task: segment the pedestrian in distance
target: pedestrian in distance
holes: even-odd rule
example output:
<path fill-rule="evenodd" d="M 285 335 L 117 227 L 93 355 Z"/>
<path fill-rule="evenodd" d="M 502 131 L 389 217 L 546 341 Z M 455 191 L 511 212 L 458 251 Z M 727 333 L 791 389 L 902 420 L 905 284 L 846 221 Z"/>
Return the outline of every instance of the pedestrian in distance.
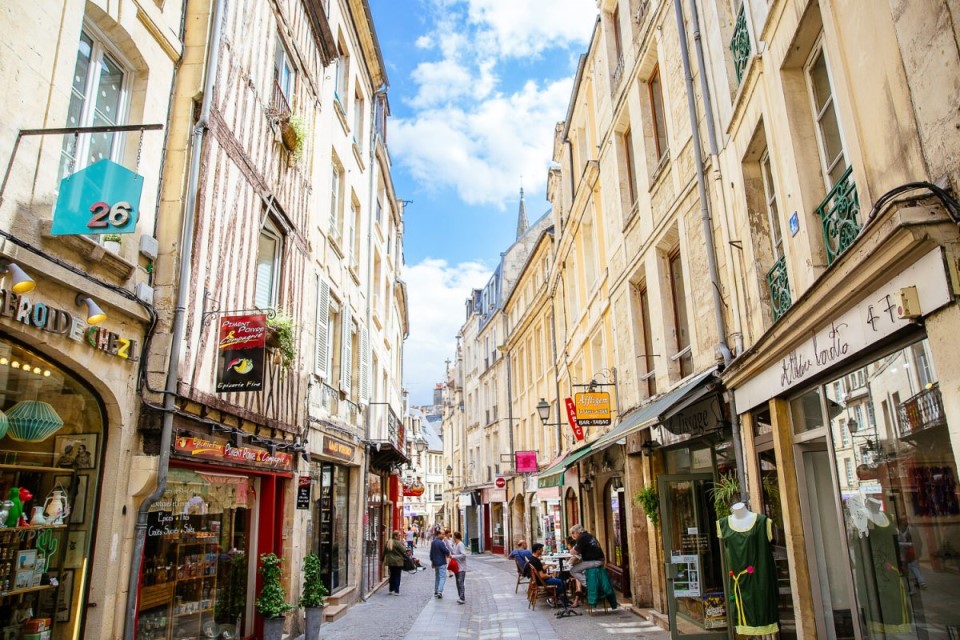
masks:
<path fill-rule="evenodd" d="M 399 591 L 401 578 L 401 573 L 403 569 L 406 550 L 405 546 L 401 541 L 401 531 L 395 530 L 384 548 L 384 563 L 388 567 L 389 575 L 389 593 L 396 596 L 400 595 Z"/>
<path fill-rule="evenodd" d="M 415 544 L 415 533 L 409 525 L 406 534 L 406 543 L 407 547 L 412 554 Z"/>
<path fill-rule="evenodd" d="M 441 599 L 447 576 L 447 563 L 450 556 L 450 550 L 444 539 L 444 534 L 440 531 L 431 543 L 430 554 L 431 565 L 434 569 L 435 573 L 435 597 Z"/>
<path fill-rule="evenodd" d="M 466 565 L 466 549 L 463 543 L 461 534 L 458 530 L 453 533 L 453 547 L 451 551 L 451 563 L 456 562 L 455 575 L 456 584 L 458 592 L 458 598 L 457 603 L 461 605 L 465 603 L 465 589 Z"/>

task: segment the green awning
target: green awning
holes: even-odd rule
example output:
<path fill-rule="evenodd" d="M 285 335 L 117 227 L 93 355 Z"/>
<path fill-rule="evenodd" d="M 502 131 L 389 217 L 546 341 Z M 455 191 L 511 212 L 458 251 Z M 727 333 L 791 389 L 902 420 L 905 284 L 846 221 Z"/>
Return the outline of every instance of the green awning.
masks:
<path fill-rule="evenodd" d="M 590 453 L 593 449 L 592 445 L 588 445 L 571 451 L 560 461 L 539 474 L 538 481 L 538 488 L 546 488 L 564 485 L 564 474 L 565 470 Z"/>
<path fill-rule="evenodd" d="M 653 425 L 660 421 L 662 416 L 689 397 L 700 397 L 697 393 L 701 385 L 706 385 L 711 379 L 717 368 L 711 368 L 682 383 L 676 388 L 663 394 L 656 399 L 623 418 L 619 425 L 593 442 L 593 447 L 599 451 L 613 444 L 620 439 L 645 427 Z"/>

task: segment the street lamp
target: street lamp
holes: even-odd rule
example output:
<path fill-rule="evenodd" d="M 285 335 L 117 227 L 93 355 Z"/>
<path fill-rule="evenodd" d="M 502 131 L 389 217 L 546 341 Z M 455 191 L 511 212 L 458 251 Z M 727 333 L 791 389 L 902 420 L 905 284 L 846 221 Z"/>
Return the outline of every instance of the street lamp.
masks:
<path fill-rule="evenodd" d="M 539 402 L 536 407 L 539 416 L 544 426 L 552 426 L 547 424 L 547 420 L 549 419 L 550 410 L 550 406 L 544 398 L 541 398 Z"/>

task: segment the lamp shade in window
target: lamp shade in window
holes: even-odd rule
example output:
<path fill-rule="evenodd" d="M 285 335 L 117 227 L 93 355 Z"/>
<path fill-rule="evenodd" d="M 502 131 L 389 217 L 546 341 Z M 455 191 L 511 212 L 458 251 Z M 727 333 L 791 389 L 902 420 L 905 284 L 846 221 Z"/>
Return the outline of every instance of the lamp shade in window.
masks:
<path fill-rule="evenodd" d="M 26 442 L 40 442 L 45 440 L 62 428 L 64 422 L 49 403 L 32 400 L 25 400 L 14 405 L 7 413 L 7 418 L 9 422 L 9 437 L 15 440 Z"/>
<path fill-rule="evenodd" d="M 9 427 L 9 421 L 6 415 L 0 410 L 0 440 L 6 435 Z"/>

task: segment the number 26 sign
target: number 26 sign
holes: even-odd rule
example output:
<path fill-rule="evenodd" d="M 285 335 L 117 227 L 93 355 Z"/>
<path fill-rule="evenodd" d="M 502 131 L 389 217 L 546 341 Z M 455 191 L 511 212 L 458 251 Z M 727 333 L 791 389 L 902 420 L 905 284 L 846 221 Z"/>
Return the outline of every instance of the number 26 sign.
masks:
<path fill-rule="evenodd" d="M 51 235 L 86 235 L 131 233 L 135 231 L 139 215 L 139 207 L 143 184 L 143 177 L 114 162 L 104 159 L 61 180 L 58 198 L 55 206 Z"/>

